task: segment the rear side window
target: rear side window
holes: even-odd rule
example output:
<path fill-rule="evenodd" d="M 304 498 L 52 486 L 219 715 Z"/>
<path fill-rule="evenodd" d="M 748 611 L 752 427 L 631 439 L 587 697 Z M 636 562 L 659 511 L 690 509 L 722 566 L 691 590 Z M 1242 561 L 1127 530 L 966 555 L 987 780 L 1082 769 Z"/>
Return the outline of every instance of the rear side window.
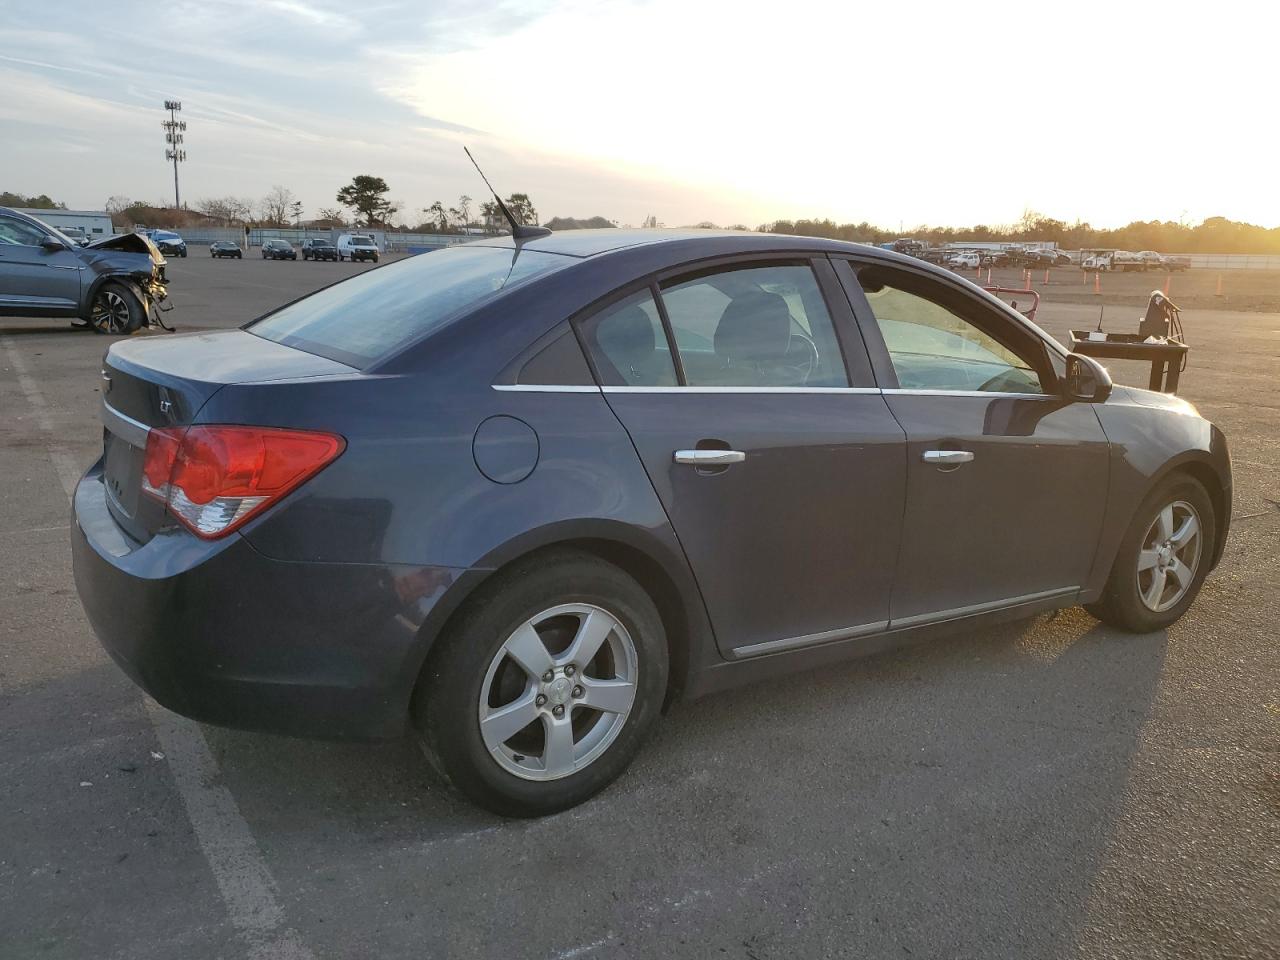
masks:
<path fill-rule="evenodd" d="M 657 306 L 650 291 L 645 289 L 605 308 L 583 323 L 581 329 L 587 347 L 594 361 L 602 386 L 674 386 L 677 382 L 675 368 Z"/>
<path fill-rule="evenodd" d="M 812 268 L 803 264 L 732 267 L 665 283 L 661 293 L 688 386 L 776 387 L 847 387 L 849 382 L 831 318 Z"/>
<path fill-rule="evenodd" d="M 519 249 L 465 245 L 418 255 L 333 285 L 277 311 L 246 327 L 254 335 L 362 368 L 397 348 L 421 337 L 503 290 L 576 263 L 574 258 Z"/>

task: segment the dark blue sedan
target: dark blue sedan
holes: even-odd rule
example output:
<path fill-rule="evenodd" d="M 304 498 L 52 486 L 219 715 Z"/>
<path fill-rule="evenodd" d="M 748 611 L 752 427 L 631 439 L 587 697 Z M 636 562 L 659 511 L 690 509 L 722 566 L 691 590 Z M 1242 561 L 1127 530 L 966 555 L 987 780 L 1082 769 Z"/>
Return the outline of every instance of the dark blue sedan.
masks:
<path fill-rule="evenodd" d="M 623 772 L 670 698 L 689 697 L 925 637 L 1075 604 L 1128 631 L 1157 631 L 1183 615 L 1222 553 L 1230 520 L 1231 476 L 1224 435 L 1178 398 L 1120 386 L 974 284 L 917 260 L 860 245 L 774 235 L 610 230 L 472 243 L 403 260 L 337 283 L 236 330 L 114 343 L 103 364 L 104 453 L 75 491 L 73 533 L 75 580 L 94 629 L 119 666 L 166 707 L 207 722 L 321 737 L 392 737 L 414 730 L 439 770 L 476 802 L 508 815 L 542 815 L 583 801 Z"/>

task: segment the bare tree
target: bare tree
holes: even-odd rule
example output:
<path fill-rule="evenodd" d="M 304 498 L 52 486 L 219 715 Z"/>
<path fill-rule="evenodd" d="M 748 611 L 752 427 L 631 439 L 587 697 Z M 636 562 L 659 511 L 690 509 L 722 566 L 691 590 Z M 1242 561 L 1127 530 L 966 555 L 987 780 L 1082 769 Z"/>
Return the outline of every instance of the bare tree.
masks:
<path fill-rule="evenodd" d="M 331 222 L 341 226 L 346 226 L 345 214 L 341 208 L 333 207 L 331 208 L 321 208 L 318 212 L 318 219 Z"/>
<path fill-rule="evenodd" d="M 293 193 L 285 187 L 280 185 L 274 185 L 270 191 L 262 199 L 259 206 L 262 221 L 272 225 L 282 226 L 287 224 L 290 211 L 297 199 Z"/>
<path fill-rule="evenodd" d="M 122 195 L 113 195 L 107 199 L 105 206 L 105 211 L 110 215 L 121 213 L 134 205 L 134 201 Z"/>
<path fill-rule="evenodd" d="M 459 199 L 457 209 L 459 213 L 461 224 L 464 228 L 470 225 L 472 216 L 471 211 L 471 205 L 473 200 L 470 196 L 463 194 Z"/>

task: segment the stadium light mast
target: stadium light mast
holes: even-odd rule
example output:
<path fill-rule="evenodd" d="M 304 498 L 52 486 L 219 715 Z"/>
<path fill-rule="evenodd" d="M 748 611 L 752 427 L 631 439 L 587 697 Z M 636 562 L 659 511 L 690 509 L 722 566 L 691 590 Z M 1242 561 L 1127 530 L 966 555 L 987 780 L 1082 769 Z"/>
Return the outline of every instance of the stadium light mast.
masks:
<path fill-rule="evenodd" d="M 181 209 L 179 187 L 178 163 L 186 160 L 186 151 L 182 147 L 184 139 L 183 133 L 187 126 L 186 122 L 176 120 L 176 113 L 181 111 L 182 106 L 180 101 L 174 100 L 166 100 L 163 107 L 170 112 L 170 118 L 161 124 L 165 131 L 166 148 L 165 159 L 173 161 L 174 173 L 175 209 Z"/>

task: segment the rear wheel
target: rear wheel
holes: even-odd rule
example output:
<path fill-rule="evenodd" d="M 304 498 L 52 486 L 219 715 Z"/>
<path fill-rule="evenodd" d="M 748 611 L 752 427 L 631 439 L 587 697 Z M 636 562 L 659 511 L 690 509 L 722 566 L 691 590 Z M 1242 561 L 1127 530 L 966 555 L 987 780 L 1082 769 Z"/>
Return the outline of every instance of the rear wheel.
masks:
<path fill-rule="evenodd" d="M 1143 502 L 1124 537 L 1102 597 L 1095 603 L 1086 605 L 1086 609 L 1101 621 L 1131 632 L 1151 632 L 1168 626 L 1180 619 L 1194 601 L 1208 573 L 1216 531 L 1212 503 L 1202 484 L 1186 474 L 1177 474 L 1160 483 Z"/>
<path fill-rule="evenodd" d="M 622 570 L 588 554 L 565 552 L 532 558 L 498 575 L 439 640 L 420 685 L 414 724 L 432 764 L 473 801 L 501 815 L 523 817 L 549 814 L 581 803 L 612 782 L 626 768 L 657 720 L 665 692 L 668 670 L 666 641 L 661 618 L 646 592 Z"/>
<path fill-rule="evenodd" d="M 144 308 L 133 293 L 122 285 L 110 283 L 105 285 L 95 294 L 91 309 L 89 324 L 96 332 L 107 334 L 128 334 L 140 327 L 145 317 Z"/>

